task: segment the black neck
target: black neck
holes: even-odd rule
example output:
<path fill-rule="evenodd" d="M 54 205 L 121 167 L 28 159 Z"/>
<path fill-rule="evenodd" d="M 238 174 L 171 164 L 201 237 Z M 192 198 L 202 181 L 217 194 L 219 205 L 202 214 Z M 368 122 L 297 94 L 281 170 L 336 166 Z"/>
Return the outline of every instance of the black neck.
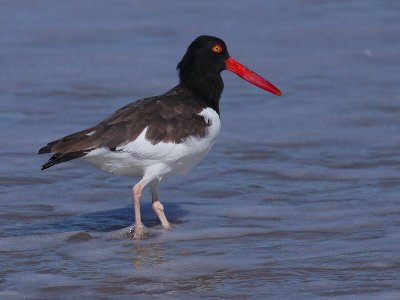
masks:
<path fill-rule="evenodd" d="M 219 103 L 220 99 L 224 86 L 222 78 L 220 74 L 221 73 L 217 73 L 203 70 L 200 68 L 192 68 L 188 70 L 184 68 L 180 70 L 179 74 L 180 80 L 180 84 L 185 86 L 189 88 L 202 98 L 202 101 L 206 103 L 210 107 L 215 110 L 218 114 L 220 113 L 219 108 Z"/>

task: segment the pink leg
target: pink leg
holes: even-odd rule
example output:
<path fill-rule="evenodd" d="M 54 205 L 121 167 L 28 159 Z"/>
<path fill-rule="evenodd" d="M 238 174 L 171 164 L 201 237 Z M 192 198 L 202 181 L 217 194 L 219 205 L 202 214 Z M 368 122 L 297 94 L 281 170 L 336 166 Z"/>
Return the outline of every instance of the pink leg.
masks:
<path fill-rule="evenodd" d="M 132 189 L 133 193 L 133 198 L 135 221 L 135 229 L 134 238 L 137 239 L 141 239 L 143 236 L 143 231 L 144 227 L 141 221 L 140 201 L 142 194 L 143 189 L 147 183 L 143 178 L 142 180 L 137 183 Z"/>
<path fill-rule="evenodd" d="M 160 201 L 158 197 L 158 189 L 159 179 L 155 179 L 150 184 L 152 196 L 152 208 L 155 213 L 161 222 L 162 225 L 164 229 L 171 229 L 171 227 L 164 213 L 164 208 Z"/>

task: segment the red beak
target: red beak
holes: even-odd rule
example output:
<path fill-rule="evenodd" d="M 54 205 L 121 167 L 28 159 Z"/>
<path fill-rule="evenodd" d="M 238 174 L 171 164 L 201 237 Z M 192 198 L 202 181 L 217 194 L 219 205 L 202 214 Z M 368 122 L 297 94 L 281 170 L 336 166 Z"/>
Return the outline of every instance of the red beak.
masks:
<path fill-rule="evenodd" d="M 225 59 L 226 69 L 236 74 L 245 80 L 267 91 L 276 95 L 281 96 L 282 92 L 276 87 L 265 79 L 246 67 L 231 57 L 226 60 Z"/>

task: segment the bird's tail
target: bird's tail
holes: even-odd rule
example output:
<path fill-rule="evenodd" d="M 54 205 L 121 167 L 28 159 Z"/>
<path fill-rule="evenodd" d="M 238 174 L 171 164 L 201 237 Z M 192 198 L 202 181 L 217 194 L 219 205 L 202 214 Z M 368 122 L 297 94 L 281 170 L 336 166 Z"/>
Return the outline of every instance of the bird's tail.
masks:
<path fill-rule="evenodd" d="M 42 166 L 41 170 L 43 170 L 51 167 L 57 164 L 75 159 L 79 158 L 86 155 L 88 151 L 76 151 L 78 152 L 62 153 L 56 153 L 44 164 Z M 39 150 L 39 154 L 45 153 L 49 153 L 44 151 L 46 151 L 47 150 L 42 150 L 48 146 L 46 146 Z"/>

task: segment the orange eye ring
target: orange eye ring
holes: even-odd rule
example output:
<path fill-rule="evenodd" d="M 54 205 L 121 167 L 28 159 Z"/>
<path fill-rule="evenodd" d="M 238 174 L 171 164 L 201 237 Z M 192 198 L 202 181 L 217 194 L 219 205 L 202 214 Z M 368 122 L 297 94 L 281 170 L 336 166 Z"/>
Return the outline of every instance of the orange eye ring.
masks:
<path fill-rule="evenodd" d="M 217 44 L 212 47 L 212 51 L 215 53 L 221 53 L 223 50 L 222 46 L 219 44 Z"/>

